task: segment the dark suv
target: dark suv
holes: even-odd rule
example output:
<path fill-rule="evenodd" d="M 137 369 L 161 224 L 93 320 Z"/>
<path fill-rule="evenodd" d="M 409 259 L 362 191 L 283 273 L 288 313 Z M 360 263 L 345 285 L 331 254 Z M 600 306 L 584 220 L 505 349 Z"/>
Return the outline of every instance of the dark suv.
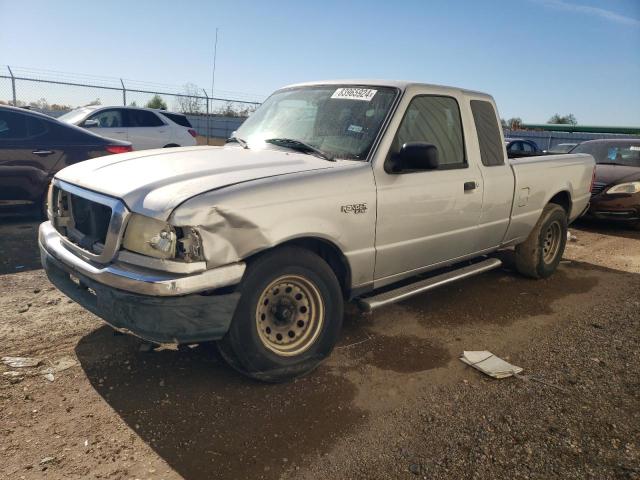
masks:
<path fill-rule="evenodd" d="M 56 172 L 67 166 L 87 159 L 111 154 L 131 151 L 131 143 L 102 137 L 77 127 L 60 122 L 51 117 L 29 110 L 0 105 L 0 205 L 24 204 L 28 203 L 35 204 L 45 213 L 46 192 L 51 179 Z"/>

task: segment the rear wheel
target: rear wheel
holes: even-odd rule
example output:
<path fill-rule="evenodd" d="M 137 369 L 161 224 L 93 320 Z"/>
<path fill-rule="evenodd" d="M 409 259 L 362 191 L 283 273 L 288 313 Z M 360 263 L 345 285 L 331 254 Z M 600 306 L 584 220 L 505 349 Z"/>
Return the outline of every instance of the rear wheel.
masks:
<path fill-rule="evenodd" d="M 169 148 L 180 147 L 180 145 L 176 144 L 168 144 L 163 147 L 164 148 Z"/>
<path fill-rule="evenodd" d="M 271 382 L 281 382 L 310 372 L 332 351 L 341 329 L 343 312 L 343 299 L 340 287 L 334 273 L 324 260 L 310 251 L 296 247 L 285 247 L 266 254 L 250 265 L 241 286 L 241 296 L 229 332 L 218 344 L 220 352 L 230 365 L 242 373 L 256 379 Z"/>
<path fill-rule="evenodd" d="M 545 278 L 550 276 L 556 269 L 562 257 L 566 245 L 568 224 L 566 211 L 558 204 L 548 204 L 544 209 L 538 221 L 525 242 L 516 246 L 515 252 L 516 266 L 519 273 L 532 278 Z"/>

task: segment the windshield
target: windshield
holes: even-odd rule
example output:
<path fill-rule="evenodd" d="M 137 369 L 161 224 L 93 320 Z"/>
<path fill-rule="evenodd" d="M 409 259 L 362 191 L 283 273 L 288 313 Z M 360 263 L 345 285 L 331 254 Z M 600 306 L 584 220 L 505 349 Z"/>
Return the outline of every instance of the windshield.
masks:
<path fill-rule="evenodd" d="M 575 144 L 559 144 L 549 149 L 550 154 L 551 153 L 566 153 L 570 151 L 574 146 L 575 148 Z"/>
<path fill-rule="evenodd" d="M 265 148 L 268 144 L 264 141 L 276 139 L 279 146 L 284 146 L 283 139 L 301 142 L 320 151 L 333 158 L 365 160 L 397 94 L 397 89 L 386 87 L 362 87 L 330 85 L 294 88 L 278 91 L 268 98 L 262 106 L 247 119 L 233 136 L 247 142 L 248 148 Z"/>
<path fill-rule="evenodd" d="M 617 164 L 627 166 L 640 167 L 640 141 L 632 144 L 618 143 L 592 143 L 594 144 L 585 143 L 578 145 L 570 153 L 584 153 L 591 154 L 594 158 L 597 164 Z"/>
<path fill-rule="evenodd" d="M 79 108 L 66 113 L 63 115 L 57 118 L 58 120 L 66 123 L 75 124 L 79 122 L 93 110 L 88 108 L 84 107 L 83 108 Z"/>

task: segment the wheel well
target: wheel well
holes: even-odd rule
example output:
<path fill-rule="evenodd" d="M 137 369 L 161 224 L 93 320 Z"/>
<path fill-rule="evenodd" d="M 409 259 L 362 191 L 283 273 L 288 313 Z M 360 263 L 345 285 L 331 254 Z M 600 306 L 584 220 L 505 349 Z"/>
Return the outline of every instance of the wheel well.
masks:
<path fill-rule="evenodd" d="M 335 274 L 345 298 L 349 298 L 351 289 L 351 271 L 347 260 L 340 249 L 334 244 L 329 241 L 315 237 L 305 237 L 291 240 L 278 245 L 275 248 L 286 246 L 295 246 L 306 249 L 315 253 L 323 259 L 328 264 Z M 265 250 L 255 255 L 254 257 L 265 253 L 271 250 Z"/>
<path fill-rule="evenodd" d="M 549 200 L 549 203 L 553 203 L 558 205 L 562 207 L 569 216 L 571 211 L 572 204 L 570 194 L 566 191 L 560 191 Z"/>

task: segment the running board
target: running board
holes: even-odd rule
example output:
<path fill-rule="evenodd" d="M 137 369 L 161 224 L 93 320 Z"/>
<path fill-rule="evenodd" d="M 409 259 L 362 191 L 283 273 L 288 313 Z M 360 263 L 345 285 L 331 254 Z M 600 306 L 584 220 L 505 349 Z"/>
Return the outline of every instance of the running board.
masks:
<path fill-rule="evenodd" d="M 416 295 L 450 283 L 476 275 L 502 266 L 502 261 L 496 258 L 489 258 L 480 262 L 470 265 L 406 285 L 393 290 L 387 291 L 373 296 L 358 299 L 358 304 L 361 309 L 365 311 L 371 311 L 389 304 L 404 300 Z"/>

